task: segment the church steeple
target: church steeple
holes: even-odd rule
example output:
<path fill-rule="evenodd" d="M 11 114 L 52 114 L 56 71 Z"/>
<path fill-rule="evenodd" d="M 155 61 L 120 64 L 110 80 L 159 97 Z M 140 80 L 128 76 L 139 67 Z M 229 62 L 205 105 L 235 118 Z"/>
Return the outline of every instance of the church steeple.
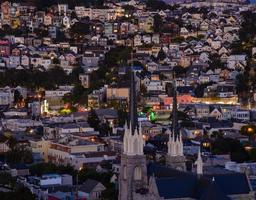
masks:
<path fill-rule="evenodd" d="M 141 123 L 138 123 L 136 93 L 135 82 L 135 72 L 131 68 L 131 77 L 129 101 L 129 116 L 130 119 L 129 126 L 126 122 L 125 128 L 125 132 L 123 140 L 123 152 L 121 155 L 121 163 L 119 181 L 119 195 L 118 200 L 133 200 L 134 194 L 137 189 L 146 188 L 148 180 L 147 177 L 146 156 L 144 155 L 143 148 L 145 143 L 143 139 L 142 129 L 141 127 Z"/>
<path fill-rule="evenodd" d="M 178 129 L 177 112 L 177 92 L 175 74 L 173 76 L 173 95 L 172 114 L 172 131 L 168 130 L 167 131 L 168 136 L 169 134 L 168 148 L 168 152 L 166 157 L 166 161 L 167 165 L 171 166 L 171 167 L 179 170 L 186 171 L 186 159 L 184 156 L 183 149 L 183 145 L 182 136 Z"/>
<path fill-rule="evenodd" d="M 173 75 L 173 97 L 172 112 L 172 131 L 175 137 L 179 136 L 178 135 L 178 130 L 177 115 L 177 92 L 176 83 L 175 72 Z"/>
<path fill-rule="evenodd" d="M 175 72 L 173 75 L 173 95 L 172 114 L 172 133 L 169 129 L 167 132 L 168 136 L 169 134 L 168 151 L 168 155 L 173 156 L 183 156 L 183 143 L 181 135 L 179 132 L 178 128 L 177 117 L 177 96 L 176 85 Z"/>
<path fill-rule="evenodd" d="M 130 121 L 131 131 L 133 135 L 135 133 L 135 129 L 138 129 L 138 124 L 137 107 L 137 103 L 136 98 L 137 100 L 136 90 L 136 86 L 135 88 L 136 82 L 135 77 L 135 73 L 132 68 L 131 70 L 131 74 L 130 91 L 129 97 L 130 101 L 129 103 L 130 109 Z"/>
<path fill-rule="evenodd" d="M 131 75 L 130 92 L 130 96 L 129 94 L 130 99 L 129 104 L 130 118 L 130 122 L 129 126 L 125 125 L 125 132 L 124 136 L 123 143 L 124 154 L 129 155 L 144 155 L 143 151 L 144 143 L 141 126 L 141 123 L 138 127 L 137 105 L 136 98 L 135 77 L 135 74 L 133 70 L 131 70 Z"/>

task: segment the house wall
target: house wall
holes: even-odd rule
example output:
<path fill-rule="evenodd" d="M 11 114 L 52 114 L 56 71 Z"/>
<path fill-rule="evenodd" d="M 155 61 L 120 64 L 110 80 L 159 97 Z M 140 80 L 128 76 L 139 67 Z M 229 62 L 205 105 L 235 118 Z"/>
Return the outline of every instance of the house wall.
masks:
<path fill-rule="evenodd" d="M 107 99 L 123 98 L 128 99 L 129 97 L 129 88 L 107 88 Z"/>

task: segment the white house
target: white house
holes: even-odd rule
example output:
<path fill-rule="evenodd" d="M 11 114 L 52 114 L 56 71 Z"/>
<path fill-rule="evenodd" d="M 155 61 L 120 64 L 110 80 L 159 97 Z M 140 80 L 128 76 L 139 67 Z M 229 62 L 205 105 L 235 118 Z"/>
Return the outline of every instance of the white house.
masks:
<path fill-rule="evenodd" d="M 240 65 L 246 66 L 247 62 L 246 59 L 246 55 L 230 55 L 227 60 L 227 67 L 230 69 L 237 69 L 235 68 L 242 66 Z"/>

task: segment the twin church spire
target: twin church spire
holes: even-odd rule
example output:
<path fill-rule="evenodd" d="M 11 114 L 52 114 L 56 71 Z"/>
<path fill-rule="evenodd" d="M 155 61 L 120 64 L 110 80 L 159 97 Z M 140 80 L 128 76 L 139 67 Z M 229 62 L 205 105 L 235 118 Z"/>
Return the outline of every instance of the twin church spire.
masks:
<path fill-rule="evenodd" d="M 126 122 L 125 128 L 125 132 L 124 136 L 123 141 L 124 154 L 129 155 L 143 155 L 143 148 L 145 144 L 142 133 L 141 124 L 139 126 L 138 123 L 137 109 L 136 82 L 135 77 L 135 73 L 132 68 L 131 71 L 131 78 L 130 91 L 129 100 L 130 98 L 129 107 L 130 118 L 129 127 Z M 174 78 L 173 87 L 173 100 L 172 123 L 172 133 L 169 129 L 168 135 L 169 133 L 168 152 L 168 156 L 184 156 L 183 151 L 183 143 L 181 135 L 179 132 L 178 128 L 177 117 L 177 96 L 175 79 Z"/>

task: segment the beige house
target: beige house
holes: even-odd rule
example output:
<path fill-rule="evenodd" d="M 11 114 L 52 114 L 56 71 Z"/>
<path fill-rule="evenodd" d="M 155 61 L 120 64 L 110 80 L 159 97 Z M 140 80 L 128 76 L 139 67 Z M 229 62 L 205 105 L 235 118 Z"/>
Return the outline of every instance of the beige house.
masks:
<path fill-rule="evenodd" d="M 123 87 L 125 88 L 107 88 L 107 100 L 118 99 L 128 99 L 129 97 L 129 90 L 128 86 L 127 88 Z"/>

